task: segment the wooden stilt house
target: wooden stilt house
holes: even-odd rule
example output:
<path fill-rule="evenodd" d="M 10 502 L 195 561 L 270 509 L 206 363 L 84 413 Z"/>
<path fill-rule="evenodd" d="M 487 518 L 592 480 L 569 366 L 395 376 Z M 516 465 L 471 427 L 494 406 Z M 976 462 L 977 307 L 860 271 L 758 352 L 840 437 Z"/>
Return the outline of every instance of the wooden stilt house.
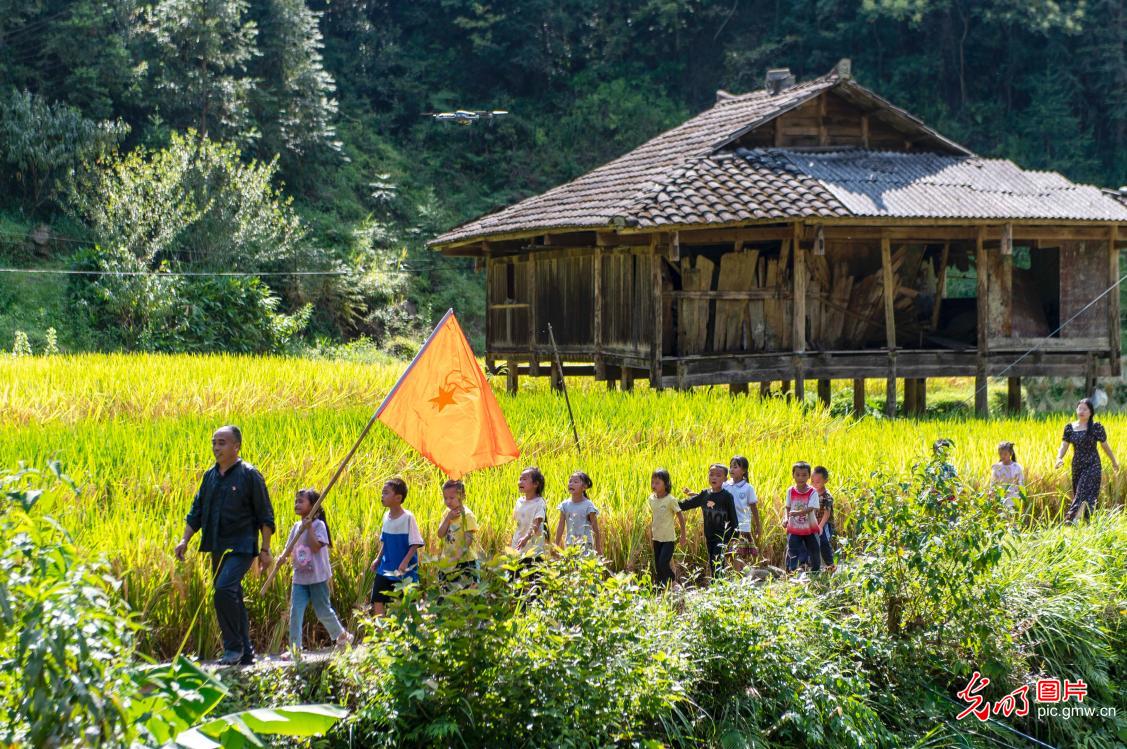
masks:
<path fill-rule="evenodd" d="M 487 360 L 506 360 L 512 390 L 520 374 L 562 376 L 551 363 L 547 324 L 551 322 L 567 374 L 586 374 L 629 388 L 641 376 L 658 389 L 724 384 L 745 392 L 749 383 L 791 382 L 801 398 L 806 380 L 817 380 L 820 397 L 828 399 L 831 379 L 853 379 L 856 405 L 863 406 L 865 378 L 885 379 L 890 413 L 896 407 L 897 379 L 904 379 L 905 411 L 923 410 L 928 377 L 975 376 L 978 412 L 986 412 L 986 377 L 1011 377 L 1011 405 L 1020 405 L 1020 376 L 1098 376 L 1120 373 L 1119 293 L 1102 294 L 1119 276 L 1119 246 L 1127 237 L 1127 207 L 1118 194 L 1069 181 L 1057 173 L 1025 171 L 1009 161 L 978 157 L 853 80 L 847 59 L 826 75 L 797 85 L 787 70 L 769 71 L 765 88 L 742 96 L 719 92 L 714 107 L 569 183 L 459 227 L 432 241 L 444 254 L 481 257 L 487 275 Z"/>

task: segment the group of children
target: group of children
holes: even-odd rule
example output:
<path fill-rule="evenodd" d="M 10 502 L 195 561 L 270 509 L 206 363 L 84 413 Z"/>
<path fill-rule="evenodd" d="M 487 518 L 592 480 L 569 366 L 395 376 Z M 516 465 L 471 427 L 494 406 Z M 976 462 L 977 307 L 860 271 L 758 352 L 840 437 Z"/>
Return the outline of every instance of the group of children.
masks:
<path fill-rule="evenodd" d="M 673 580 L 671 565 L 673 547 L 671 514 L 678 518 L 681 528 L 680 542 L 684 543 L 684 510 L 701 509 L 710 572 L 714 575 L 728 565 L 738 571 L 757 558 L 761 526 L 757 494 L 747 480 L 749 465 L 746 457 L 737 454 L 728 465 L 716 463 L 709 467 L 708 488 L 698 493 L 684 488 L 685 500 L 676 503 L 669 495 L 669 474 L 661 468 L 652 474 L 650 503 L 653 513 L 652 529 L 657 583 L 666 585 Z M 832 567 L 833 498 L 826 487 L 830 472 L 821 466 L 812 469 L 809 463 L 797 462 L 792 467 L 793 485 L 786 491 L 784 525 L 787 535 L 786 569 L 793 572 L 802 564 L 817 572 L 823 563 Z"/>
<path fill-rule="evenodd" d="M 700 509 L 710 572 L 714 576 L 727 567 L 738 571 L 757 560 L 762 527 L 756 491 L 748 482 L 749 460 L 738 454 L 728 464 L 716 463 L 709 466 L 707 488 L 697 492 L 683 488 L 684 499 L 675 499 L 670 472 L 660 468 L 652 472 L 649 502 L 656 584 L 670 586 L 675 579 L 672 563 L 676 544 L 686 544 L 685 511 Z M 294 575 L 289 629 L 291 653 L 301 650 L 304 611 L 311 602 L 319 619 L 339 646 L 351 642 L 329 600 L 331 538 L 323 509 L 312 512 L 319 494 L 311 488 L 298 491 L 294 508 L 300 518 L 291 529 L 290 540 L 297 538 L 293 551 Z M 803 565 L 816 572 L 824 565 L 833 571 L 834 499 L 827 487 L 829 470 L 800 460 L 792 465 L 793 484 L 785 492 L 786 570 L 791 573 Z M 419 582 L 419 552 L 425 543 L 414 515 L 403 507 L 409 492 L 404 479 L 387 479 L 380 494 L 384 508 L 379 553 L 371 565 L 375 578 L 369 599 L 374 615 L 382 616 L 396 589 L 406 582 Z M 477 541 L 478 522 L 465 503 L 465 487 L 461 480 L 447 480 L 441 489 L 446 510 L 437 529 L 442 543 L 438 576 L 444 588 L 473 584 L 477 579 L 481 551 Z M 528 467 L 521 471 L 513 514 L 515 529 L 510 543 L 524 566 L 534 566 L 548 550 L 547 502 L 544 498 L 546 479 L 538 467 Z M 569 496 L 557 506 L 559 517 L 554 536 L 556 547 L 580 547 L 581 553 L 603 555 L 604 544 L 598 509 L 587 494 L 594 486 L 588 474 L 578 471 L 570 475 L 567 486 Z M 991 486 L 999 487 L 1009 508 L 1020 493 L 1025 478 L 1011 442 L 999 444 L 999 462 L 992 467 Z"/>

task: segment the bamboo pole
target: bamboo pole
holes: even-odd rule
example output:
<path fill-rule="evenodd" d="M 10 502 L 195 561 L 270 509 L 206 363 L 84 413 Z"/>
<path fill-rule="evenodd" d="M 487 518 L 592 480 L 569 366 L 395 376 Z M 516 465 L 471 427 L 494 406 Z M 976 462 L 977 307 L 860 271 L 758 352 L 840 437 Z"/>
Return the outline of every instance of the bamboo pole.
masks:
<path fill-rule="evenodd" d="M 559 386 L 564 396 L 576 446 L 577 453 L 581 452 L 580 443 L 572 410 L 563 375 L 563 368 L 551 323 L 547 323 L 547 328 L 554 355 L 554 363 L 556 368 L 559 373 Z"/>

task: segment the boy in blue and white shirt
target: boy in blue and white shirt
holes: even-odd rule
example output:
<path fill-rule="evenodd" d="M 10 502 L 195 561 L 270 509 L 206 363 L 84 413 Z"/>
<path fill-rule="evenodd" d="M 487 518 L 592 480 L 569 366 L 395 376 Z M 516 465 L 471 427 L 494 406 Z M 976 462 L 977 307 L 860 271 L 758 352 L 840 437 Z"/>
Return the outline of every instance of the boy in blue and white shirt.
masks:
<path fill-rule="evenodd" d="M 380 540 L 381 544 L 379 556 L 371 565 L 376 574 L 371 597 L 373 612 L 376 617 L 384 616 L 386 604 L 392 601 L 391 593 L 398 587 L 409 582 L 418 582 L 418 550 L 425 544 L 414 515 L 402 507 L 408 492 L 407 485 L 403 479 L 396 477 L 385 482 L 380 501 L 388 509 L 383 518 Z"/>
<path fill-rule="evenodd" d="M 758 540 L 760 536 L 760 521 L 758 509 L 758 500 L 755 490 L 747 481 L 749 462 L 747 458 L 741 455 L 732 457 L 730 464 L 730 478 L 725 484 L 725 488 L 734 498 L 738 521 L 739 542 L 737 547 L 736 564 L 737 569 L 741 569 L 751 562 L 757 554 Z"/>

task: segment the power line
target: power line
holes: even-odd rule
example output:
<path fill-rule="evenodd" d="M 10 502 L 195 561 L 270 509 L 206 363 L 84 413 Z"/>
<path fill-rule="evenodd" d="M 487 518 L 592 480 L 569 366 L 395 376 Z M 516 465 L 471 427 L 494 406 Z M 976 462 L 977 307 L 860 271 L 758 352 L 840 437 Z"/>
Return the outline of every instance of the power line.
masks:
<path fill-rule="evenodd" d="M 314 271 L 310 270 L 263 272 L 213 272 L 191 271 L 125 271 L 103 270 L 41 269 L 0 268 L 0 273 L 25 274 L 85 275 L 94 276 L 110 275 L 115 276 L 152 276 L 203 277 L 273 277 L 298 276 L 343 276 L 350 275 L 350 271 Z"/>
<path fill-rule="evenodd" d="M 96 240 L 90 239 L 83 239 L 56 234 L 52 232 L 44 243 L 48 244 L 52 242 L 65 242 L 79 244 L 94 244 Z M 9 237 L 13 239 L 20 239 L 35 244 L 40 244 L 30 237 L 30 232 L 22 234 L 18 232 L 0 230 L 0 237 Z"/>
<path fill-rule="evenodd" d="M 1060 331 L 1075 320 L 1112 291 L 1117 289 L 1127 277 L 1125 273 L 1098 295 L 1091 300 L 1087 304 L 1052 331 L 1046 338 L 1050 338 L 1057 335 Z M 1022 361 L 1046 345 L 1046 340 L 1034 345 L 994 376 L 1000 378 Z M 967 404 L 988 386 L 985 382 L 981 387 L 976 388 L 970 398 L 965 399 L 962 403 Z M 979 324 L 985 324 L 984 320 Z"/>

